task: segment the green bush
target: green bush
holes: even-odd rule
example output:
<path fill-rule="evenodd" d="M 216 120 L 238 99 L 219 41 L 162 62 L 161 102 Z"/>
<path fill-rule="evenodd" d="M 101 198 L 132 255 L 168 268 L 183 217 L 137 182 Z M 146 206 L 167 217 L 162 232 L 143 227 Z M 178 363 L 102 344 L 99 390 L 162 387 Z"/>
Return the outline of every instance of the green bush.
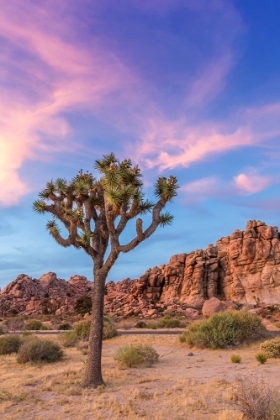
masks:
<path fill-rule="evenodd" d="M 207 320 L 197 322 L 192 324 L 184 334 L 187 343 L 191 346 L 195 346 L 199 348 L 211 348 L 215 349 L 220 348 L 224 348 L 228 346 L 235 346 L 245 342 L 252 342 L 264 336 L 266 330 L 257 315 L 244 311 L 227 311 L 229 312 L 216 313 Z M 179 339 L 182 343 L 182 338 Z"/>
<path fill-rule="evenodd" d="M 144 366 L 149 367 L 158 361 L 159 357 L 158 353 L 151 346 L 145 345 L 139 345 L 135 346 L 128 346 L 120 347 L 117 351 L 114 359 L 118 362 L 121 367 L 135 368 L 139 366 Z"/>
<path fill-rule="evenodd" d="M 72 326 L 71 325 L 67 323 L 62 323 L 64 324 L 60 324 L 58 327 L 58 330 L 72 330 Z"/>
<path fill-rule="evenodd" d="M 109 317 L 104 316 L 103 323 L 103 340 L 109 339 L 114 337 L 118 335 L 118 333 L 114 323 L 113 322 Z"/>
<path fill-rule="evenodd" d="M 32 320 L 25 323 L 25 330 L 39 330 L 46 329 L 45 325 L 44 327 L 41 321 L 37 320 Z"/>
<path fill-rule="evenodd" d="M 238 355 L 233 354 L 231 357 L 231 362 L 234 363 L 240 363 L 241 361 L 241 357 Z"/>
<path fill-rule="evenodd" d="M 87 321 L 82 321 L 78 323 L 74 324 L 74 330 L 78 337 L 83 340 L 87 340 L 89 339 L 90 329 L 90 320 L 85 320 Z M 114 324 L 110 318 L 104 316 L 103 321 L 103 340 L 105 340 L 116 336 L 117 332 L 116 328 Z"/>
<path fill-rule="evenodd" d="M 166 316 L 158 321 L 157 326 L 159 328 L 184 328 L 186 327 L 186 323 L 179 320 L 180 319 L 170 317 L 170 315 L 166 315 Z"/>
<path fill-rule="evenodd" d="M 87 321 L 81 321 L 75 324 L 74 325 L 73 327 L 74 331 L 80 339 L 84 340 L 88 340 L 90 331 L 90 320 L 85 320 Z"/>
<path fill-rule="evenodd" d="M 64 347 L 74 347 L 77 343 L 79 340 L 79 338 L 75 331 L 68 331 L 64 333 L 59 337 Z"/>
<path fill-rule="evenodd" d="M 278 320 L 274 325 L 278 328 L 280 328 L 280 323 Z"/>
<path fill-rule="evenodd" d="M 23 337 L 27 337 L 32 336 L 34 335 L 29 331 L 25 331 L 22 333 Z"/>
<path fill-rule="evenodd" d="M 4 335 L 5 333 L 5 332 L 2 326 L 0 326 L 0 335 Z"/>
<path fill-rule="evenodd" d="M 148 328 L 148 325 L 143 321 L 138 321 L 135 326 L 135 328 Z"/>
<path fill-rule="evenodd" d="M 56 344 L 51 341 L 47 340 L 43 340 L 36 338 L 30 338 L 24 342 L 24 343 L 20 348 L 18 352 L 17 361 L 22 364 L 29 362 L 37 363 L 41 363 L 45 362 L 48 363 L 55 362 L 59 360 L 63 357 L 63 352 L 58 344 Z"/>
<path fill-rule="evenodd" d="M 149 328 L 154 330 L 157 329 L 157 324 L 155 323 L 151 323 L 150 325 L 149 323 Z"/>
<path fill-rule="evenodd" d="M 15 335 L 4 335 L 6 336 L 0 338 L 0 355 L 5 355 L 15 353 L 17 353 L 19 349 L 23 342 L 21 338 L 19 336 Z"/>
<path fill-rule="evenodd" d="M 74 309 L 77 314 L 84 315 L 87 313 L 89 313 L 90 315 L 92 308 L 92 300 L 90 296 L 84 295 L 77 299 L 76 303 L 75 304 Z"/>
<path fill-rule="evenodd" d="M 280 338 L 274 338 L 276 339 L 267 340 L 260 345 L 260 349 L 270 358 L 279 358 L 280 356 Z"/>
<path fill-rule="evenodd" d="M 267 359 L 267 355 L 265 353 L 261 353 L 261 352 L 257 354 L 256 353 L 255 357 L 258 362 L 262 364 L 266 363 Z"/>

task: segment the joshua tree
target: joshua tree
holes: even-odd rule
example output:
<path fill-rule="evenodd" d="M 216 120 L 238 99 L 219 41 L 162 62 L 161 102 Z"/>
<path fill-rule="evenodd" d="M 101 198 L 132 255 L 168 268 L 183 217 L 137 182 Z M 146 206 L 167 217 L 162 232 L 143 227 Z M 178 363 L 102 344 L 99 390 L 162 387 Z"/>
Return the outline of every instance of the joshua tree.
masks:
<path fill-rule="evenodd" d="M 178 187 L 176 178 L 170 175 L 169 179 L 163 177 L 159 178 L 155 184 L 155 194 L 157 198 L 157 204 L 144 199 L 142 176 L 137 164 L 134 168 L 130 160 L 119 161 L 112 152 L 100 160 L 96 160 L 95 167 L 100 173 L 100 179 L 95 179 L 91 173 L 85 173 L 81 170 L 77 176 L 69 182 L 61 178 L 47 183 L 46 188 L 39 193 L 40 199 L 34 202 L 33 206 L 36 212 L 41 213 L 50 212 L 53 216 L 53 220 L 47 222 L 47 229 L 57 242 L 64 247 L 68 247 L 72 245 L 77 248 L 81 248 L 93 259 L 94 288 L 93 286 L 91 325 L 88 354 L 84 379 L 82 385 L 96 387 L 104 383 L 102 376 L 101 365 L 103 314 L 105 283 L 108 273 L 121 252 L 126 253 L 130 251 L 154 233 L 158 226 L 163 226 L 171 224 L 173 217 L 169 212 L 162 213 L 163 207 L 175 196 Z M 147 228 L 143 230 L 143 223 L 141 218 L 136 218 L 136 233 L 134 238 L 126 244 L 120 244 L 120 237 L 129 221 L 147 212 L 152 212 L 151 222 Z M 61 221 L 69 233 L 67 238 L 63 238 L 57 221 Z"/>

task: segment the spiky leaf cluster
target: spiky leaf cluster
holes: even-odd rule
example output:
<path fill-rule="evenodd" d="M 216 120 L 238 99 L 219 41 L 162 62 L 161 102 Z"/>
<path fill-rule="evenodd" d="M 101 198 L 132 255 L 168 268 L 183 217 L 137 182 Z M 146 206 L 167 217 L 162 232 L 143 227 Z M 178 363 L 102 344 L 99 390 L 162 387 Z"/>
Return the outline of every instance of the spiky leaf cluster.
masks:
<path fill-rule="evenodd" d="M 95 259 L 99 258 L 101 265 L 110 240 L 111 252 L 107 260 L 112 264 L 120 252 L 127 252 L 152 234 L 159 225 L 165 226 L 171 224 L 173 218 L 170 213 L 161 213 L 166 203 L 176 195 L 177 185 L 177 179 L 172 176 L 168 178 L 159 178 L 155 185 L 155 194 L 158 198 L 158 203 L 153 203 L 144 198 L 142 175 L 138 165 L 133 166 L 130 159 L 119 161 L 113 153 L 95 161 L 95 166 L 101 177 L 96 180 L 91 173 L 81 171 L 70 181 L 60 178 L 48 182 L 45 187 L 39 194 L 39 199 L 34 202 L 33 207 L 37 213 L 51 213 L 54 219 L 47 223 L 47 230 L 59 244 L 65 247 L 72 245 L 78 248 L 82 248 Z M 144 232 L 141 218 L 136 220 L 136 236 L 129 244 L 121 245 L 118 239 L 130 220 L 147 212 L 152 212 L 152 220 L 150 225 Z M 68 232 L 68 238 L 62 237 L 57 221 L 61 221 Z"/>

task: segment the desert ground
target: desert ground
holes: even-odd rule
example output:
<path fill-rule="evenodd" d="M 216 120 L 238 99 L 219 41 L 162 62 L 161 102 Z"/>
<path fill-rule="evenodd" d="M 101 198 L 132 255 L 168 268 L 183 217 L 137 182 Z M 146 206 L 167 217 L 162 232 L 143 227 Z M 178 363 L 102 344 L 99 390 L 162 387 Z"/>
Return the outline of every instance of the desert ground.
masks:
<path fill-rule="evenodd" d="M 32 365 L 21 365 L 16 362 L 16 355 L 0 356 L 0 419 L 5 420 L 42 420 L 51 419 L 100 420 L 106 418 L 114 419 L 171 420 L 205 420 L 236 420 L 244 418 L 234 398 L 239 376 L 250 380 L 260 378 L 276 388 L 279 384 L 280 359 L 269 359 L 263 366 L 256 361 L 255 355 L 259 350 L 259 343 L 235 349 L 217 350 L 205 350 L 191 349 L 185 344 L 181 344 L 176 335 L 121 335 L 103 343 L 103 374 L 107 386 L 96 389 L 83 389 L 79 387 L 83 374 L 86 356 L 78 348 L 64 348 L 65 356 L 63 360 L 54 364 Z M 150 368 L 121 369 L 114 359 L 115 352 L 121 346 L 128 344 L 144 344 L 152 345 L 160 355 L 159 362 Z M 240 364 L 233 364 L 230 359 L 231 354 L 239 354 L 242 359 Z M 59 335 L 48 335 L 49 339 L 59 342 Z"/>

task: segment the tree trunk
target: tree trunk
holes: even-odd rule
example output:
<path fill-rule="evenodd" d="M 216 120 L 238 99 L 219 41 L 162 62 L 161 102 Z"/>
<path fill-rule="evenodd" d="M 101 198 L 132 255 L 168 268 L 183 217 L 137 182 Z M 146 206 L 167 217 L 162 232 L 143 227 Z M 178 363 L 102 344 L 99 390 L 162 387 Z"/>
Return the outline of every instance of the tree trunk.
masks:
<path fill-rule="evenodd" d="M 81 385 L 83 387 L 91 387 L 95 388 L 104 384 L 101 367 L 102 344 L 103 322 L 104 295 L 105 293 L 105 283 L 106 277 L 100 275 L 99 269 L 94 269 L 94 280 L 92 300 L 92 308 L 91 323 L 89 341 L 89 346 L 84 379 Z"/>

